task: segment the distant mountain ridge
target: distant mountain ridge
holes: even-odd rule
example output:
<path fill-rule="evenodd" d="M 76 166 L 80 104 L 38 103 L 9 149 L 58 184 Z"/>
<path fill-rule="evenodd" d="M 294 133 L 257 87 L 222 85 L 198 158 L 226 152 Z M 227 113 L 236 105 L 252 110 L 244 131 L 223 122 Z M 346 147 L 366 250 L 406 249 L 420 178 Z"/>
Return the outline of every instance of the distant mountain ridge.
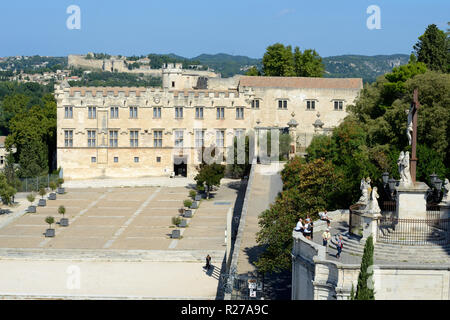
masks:
<path fill-rule="evenodd" d="M 363 78 L 363 82 L 371 82 L 375 81 L 377 77 L 391 71 L 394 67 L 407 64 L 410 56 L 406 54 L 378 55 L 373 56 L 357 55 L 350 55 L 343 55 L 326 57 L 322 58 L 325 66 L 325 77 L 329 77 L 333 78 L 340 77 L 357 77 Z M 262 59 L 257 59 L 244 56 L 235 56 L 222 53 L 217 54 L 202 54 L 191 59 L 196 60 L 203 64 L 208 66 L 221 73 L 225 77 L 233 76 L 235 74 L 243 74 L 251 66 L 257 66 L 260 70 L 262 66 Z"/>
<path fill-rule="evenodd" d="M 375 81 L 377 77 L 391 71 L 393 67 L 408 63 L 409 55 L 405 54 L 379 55 L 370 56 L 346 54 L 348 55 L 331 56 L 322 58 L 325 66 L 325 72 L 324 76 L 332 78 L 341 77 L 347 78 L 352 77 L 363 78 L 363 82 L 371 82 Z M 230 77 L 236 74 L 244 74 L 247 70 L 253 66 L 262 69 L 262 59 L 254 58 L 238 55 L 232 55 L 224 53 L 212 54 L 201 54 L 192 58 L 187 58 L 172 53 L 168 54 L 155 54 L 155 56 L 165 56 L 170 58 L 169 61 L 173 61 L 186 63 L 201 64 L 213 69 L 224 77 Z M 47 62 L 49 66 L 59 62 L 63 67 L 67 66 L 67 57 L 43 57 L 35 56 L 31 59 L 25 60 L 16 60 L 12 61 L 8 58 L 4 58 L 0 59 L 0 70 L 7 68 L 20 70 L 30 68 L 28 61 L 39 60 L 37 66 L 40 67 Z"/>

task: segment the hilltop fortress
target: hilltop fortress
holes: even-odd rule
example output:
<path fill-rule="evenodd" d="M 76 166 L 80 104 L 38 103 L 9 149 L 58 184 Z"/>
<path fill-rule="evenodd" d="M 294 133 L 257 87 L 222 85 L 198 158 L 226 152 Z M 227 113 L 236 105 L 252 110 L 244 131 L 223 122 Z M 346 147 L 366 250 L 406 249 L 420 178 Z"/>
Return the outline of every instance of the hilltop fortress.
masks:
<path fill-rule="evenodd" d="M 81 68 L 106 72 L 115 72 L 141 74 L 157 77 L 162 77 L 162 69 L 151 69 L 149 65 L 150 60 L 147 58 L 142 58 L 136 61 L 127 60 L 127 58 L 123 56 L 112 56 L 107 59 L 88 58 L 87 55 L 68 55 L 68 63 L 69 67 Z M 182 69 L 182 74 L 201 76 L 212 78 L 220 77 L 220 74 L 208 70 L 204 70 Z M 135 68 L 131 70 L 128 68 L 128 64 L 132 64 L 136 62 L 140 64 L 139 68 Z M 94 56 L 92 53 L 88 55 Z"/>
<path fill-rule="evenodd" d="M 62 167 L 65 180 L 107 177 L 122 177 L 167 176 L 173 174 L 191 177 L 195 175 L 199 148 L 213 144 L 226 152 L 226 148 L 232 146 L 234 137 L 269 129 L 274 129 L 290 133 L 294 141 L 291 150 L 292 154 L 304 151 L 314 135 L 329 132 L 345 118 L 347 105 L 352 104 L 363 86 L 361 78 L 258 77 L 237 75 L 231 78 L 212 77 L 187 72 L 181 68 L 181 64 L 167 64 L 161 69 L 162 88 L 104 87 L 71 87 L 65 82 L 56 86 L 55 93 L 57 104 L 57 151 L 58 167 Z"/>

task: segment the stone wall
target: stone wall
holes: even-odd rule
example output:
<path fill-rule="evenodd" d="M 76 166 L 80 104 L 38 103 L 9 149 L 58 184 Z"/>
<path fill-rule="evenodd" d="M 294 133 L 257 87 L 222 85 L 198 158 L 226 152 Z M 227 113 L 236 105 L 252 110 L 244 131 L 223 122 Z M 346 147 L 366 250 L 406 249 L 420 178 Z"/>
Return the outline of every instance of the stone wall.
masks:
<path fill-rule="evenodd" d="M 324 247 L 306 239 L 299 233 L 293 232 L 294 244 L 292 254 L 292 300 L 347 300 L 350 294 L 352 283 L 356 289 L 360 265 L 342 263 L 325 259 Z M 407 265 L 398 264 L 382 264 L 374 266 L 373 281 L 374 279 L 375 300 L 426 300 L 430 299 L 443 300 L 449 300 L 450 282 L 450 265 Z"/>

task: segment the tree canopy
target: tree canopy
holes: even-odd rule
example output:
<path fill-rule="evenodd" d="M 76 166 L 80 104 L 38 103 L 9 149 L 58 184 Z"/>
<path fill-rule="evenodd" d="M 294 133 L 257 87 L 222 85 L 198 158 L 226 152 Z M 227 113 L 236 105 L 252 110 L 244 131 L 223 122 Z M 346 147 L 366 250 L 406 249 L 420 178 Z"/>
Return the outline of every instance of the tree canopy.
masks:
<path fill-rule="evenodd" d="M 281 76 L 288 77 L 292 76 L 305 77 L 322 77 L 325 69 L 322 59 L 316 51 L 312 49 L 307 49 L 302 53 L 298 46 L 295 48 L 293 53 L 291 45 L 285 46 L 280 43 L 275 43 L 267 48 L 262 60 L 263 67 L 262 70 L 264 76 Z"/>
<path fill-rule="evenodd" d="M 450 42 L 448 37 L 445 32 L 437 28 L 436 24 L 432 24 L 428 26 L 423 35 L 420 36 L 418 42 L 414 45 L 414 49 L 418 58 L 418 61 L 425 63 L 430 70 L 445 72 L 450 72 Z"/>

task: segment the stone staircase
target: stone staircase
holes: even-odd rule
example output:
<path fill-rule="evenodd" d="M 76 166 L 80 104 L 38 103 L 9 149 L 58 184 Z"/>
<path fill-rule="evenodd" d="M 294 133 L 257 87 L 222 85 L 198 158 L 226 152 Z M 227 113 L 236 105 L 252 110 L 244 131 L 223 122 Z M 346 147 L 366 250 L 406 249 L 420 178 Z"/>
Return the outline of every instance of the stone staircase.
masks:
<path fill-rule="evenodd" d="M 401 262 L 415 264 L 421 264 L 425 263 L 434 264 L 450 263 L 450 244 L 442 245 L 409 245 L 389 244 L 380 242 L 376 242 L 374 249 L 374 257 L 375 261 L 392 262 Z M 352 235 L 348 233 L 342 233 L 344 245 L 342 252 L 348 254 L 361 257 L 363 255 L 364 245 L 360 241 L 360 237 Z M 328 252 L 331 254 L 336 254 L 337 252 L 336 248 L 337 236 L 335 236 L 330 240 Z"/>

